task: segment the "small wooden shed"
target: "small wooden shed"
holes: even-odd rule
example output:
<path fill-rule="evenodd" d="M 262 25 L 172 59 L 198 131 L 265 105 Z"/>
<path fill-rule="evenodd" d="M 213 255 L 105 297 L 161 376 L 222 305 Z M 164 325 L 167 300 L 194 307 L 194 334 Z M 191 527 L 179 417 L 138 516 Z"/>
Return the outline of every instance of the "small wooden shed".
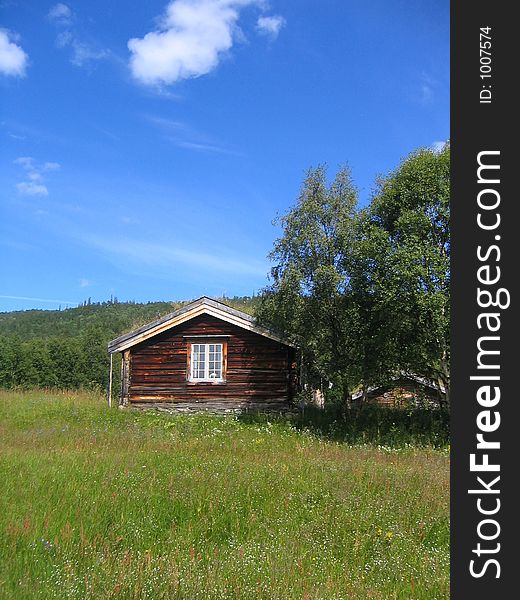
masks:
<path fill-rule="evenodd" d="M 295 346 L 272 331 L 257 324 L 253 317 L 213 299 L 203 297 L 170 314 L 111 341 L 108 345 L 109 354 L 122 353 L 121 386 L 120 405 L 155 408 L 185 412 L 204 410 L 219 412 L 240 412 L 250 410 L 273 411 L 285 411 L 290 409 L 296 386 Z"/>
<path fill-rule="evenodd" d="M 445 394 L 444 390 L 437 387 L 432 382 L 417 376 L 406 374 L 401 374 L 385 385 L 374 386 L 364 391 L 360 391 L 352 395 L 352 401 L 353 405 L 360 403 L 370 404 L 395 408 L 401 408 L 413 406 L 438 406 L 444 402 L 445 398 Z"/>

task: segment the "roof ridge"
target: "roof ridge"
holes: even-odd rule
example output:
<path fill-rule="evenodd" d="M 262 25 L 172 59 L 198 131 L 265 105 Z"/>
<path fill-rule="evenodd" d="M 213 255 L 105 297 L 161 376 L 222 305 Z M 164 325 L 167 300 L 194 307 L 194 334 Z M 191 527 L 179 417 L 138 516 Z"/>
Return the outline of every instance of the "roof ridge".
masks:
<path fill-rule="evenodd" d="M 293 346 L 293 344 L 266 327 L 257 324 L 255 317 L 219 301 L 207 296 L 202 296 L 197 299 L 188 303 L 176 310 L 144 325 L 130 332 L 123 334 L 112 340 L 108 344 L 108 352 L 112 353 L 126 348 L 136 344 L 138 342 L 128 343 L 135 338 L 148 332 L 153 332 L 142 340 L 147 339 L 156 335 L 169 328 L 166 327 L 155 332 L 153 330 L 179 317 L 204 305 L 216 309 L 222 313 L 226 313 L 250 325 L 251 330 L 260 335 L 271 338 L 284 344 Z M 241 324 L 236 323 L 238 327 Z M 249 329 L 246 325 L 244 328 Z"/>

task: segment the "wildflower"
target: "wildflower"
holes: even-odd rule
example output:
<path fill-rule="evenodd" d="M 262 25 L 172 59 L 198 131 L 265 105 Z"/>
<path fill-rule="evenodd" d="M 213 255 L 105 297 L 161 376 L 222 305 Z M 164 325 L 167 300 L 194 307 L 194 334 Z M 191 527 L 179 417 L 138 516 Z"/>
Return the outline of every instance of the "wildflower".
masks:
<path fill-rule="evenodd" d="M 51 551 L 53 548 L 53 543 L 43 538 L 42 537 L 40 541 L 46 550 Z"/>

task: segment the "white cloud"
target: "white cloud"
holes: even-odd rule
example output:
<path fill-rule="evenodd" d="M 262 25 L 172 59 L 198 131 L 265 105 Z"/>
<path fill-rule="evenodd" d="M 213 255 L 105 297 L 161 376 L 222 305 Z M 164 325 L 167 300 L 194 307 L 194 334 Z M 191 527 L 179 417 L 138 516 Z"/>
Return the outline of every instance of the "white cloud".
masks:
<path fill-rule="evenodd" d="M 20 157 L 14 160 L 14 164 L 17 164 L 22 166 L 27 169 L 31 169 L 34 163 L 34 159 L 31 157 Z"/>
<path fill-rule="evenodd" d="M 72 51 L 70 62 L 76 66 L 80 67 L 84 66 L 92 61 L 110 57 L 110 52 L 103 48 L 99 48 L 98 45 L 83 41 L 74 30 L 69 28 L 75 20 L 75 16 L 72 10 L 66 5 L 62 3 L 58 3 L 51 8 L 48 14 L 48 18 L 58 27 L 62 27 L 66 28 L 58 33 L 54 42 L 58 48 L 70 48 Z"/>
<path fill-rule="evenodd" d="M 59 48 L 64 48 L 69 47 L 72 51 L 70 61 L 74 66 L 82 67 L 94 60 L 98 60 L 110 57 L 110 52 L 106 49 L 94 47 L 92 44 L 82 41 L 73 32 L 66 30 L 57 35 L 55 44 Z"/>
<path fill-rule="evenodd" d="M 39 165 L 37 165 L 33 157 L 25 157 L 19 157 L 14 160 L 14 164 L 20 165 L 29 173 L 36 173 L 40 174 L 44 172 L 58 170 L 62 166 L 56 162 L 51 162 L 47 161 Z"/>
<path fill-rule="evenodd" d="M 62 3 L 58 3 L 51 7 L 47 16 L 52 21 L 59 25 L 69 25 L 72 23 L 74 16 L 72 10 L 67 5 Z"/>
<path fill-rule="evenodd" d="M 92 281 L 86 278 L 80 278 L 79 282 L 79 286 L 82 288 L 88 287 L 92 285 L 93 283 Z"/>
<path fill-rule="evenodd" d="M 72 64 L 80 67 L 91 61 L 103 59 L 108 57 L 110 53 L 104 49 L 97 49 L 87 43 L 74 39 L 71 45 L 73 50 L 73 53 L 71 59 Z"/>
<path fill-rule="evenodd" d="M 25 180 L 16 184 L 17 192 L 23 195 L 36 196 L 48 196 L 49 192 L 47 187 L 43 181 L 43 175 L 50 171 L 54 171 L 60 168 L 60 164 L 55 162 L 45 162 L 41 164 L 37 164 L 33 157 L 24 157 L 15 158 L 14 163 L 21 166 L 25 172 Z"/>
<path fill-rule="evenodd" d="M 3 29 L 0 29 L 0 74 L 11 76 L 24 77 L 28 61 L 28 56 L 20 46 L 13 41 L 13 34 Z"/>
<path fill-rule="evenodd" d="M 278 15 L 271 16 L 261 16 L 258 18 L 256 28 L 261 34 L 266 35 L 273 39 L 277 38 L 280 31 L 282 27 L 286 25 L 286 20 L 282 16 Z"/>
<path fill-rule="evenodd" d="M 168 4 L 165 15 L 161 20 L 157 30 L 148 33 L 142 38 L 133 38 L 127 43 L 131 53 L 130 66 L 133 77 L 145 85 L 172 84 L 180 80 L 204 75 L 216 68 L 223 55 L 231 49 L 237 29 L 240 9 L 248 5 L 259 4 L 258 0 L 173 0 Z"/>
<path fill-rule="evenodd" d="M 35 183 L 32 180 L 27 182 L 21 182 L 15 185 L 17 189 L 20 194 L 34 196 L 39 195 L 44 196 L 48 196 L 48 191 L 47 187 L 43 184 Z"/>
<path fill-rule="evenodd" d="M 58 163 L 54 162 L 45 162 L 42 167 L 42 170 L 47 171 L 52 171 L 57 170 L 62 166 Z"/>
<path fill-rule="evenodd" d="M 73 36 L 71 32 L 69 30 L 65 30 L 65 31 L 60 32 L 56 37 L 55 43 L 58 48 L 64 48 L 70 44 L 71 44 L 73 40 Z"/>
<path fill-rule="evenodd" d="M 436 141 L 431 145 L 431 149 L 435 152 L 438 153 L 442 151 L 447 142 L 445 141 Z"/>

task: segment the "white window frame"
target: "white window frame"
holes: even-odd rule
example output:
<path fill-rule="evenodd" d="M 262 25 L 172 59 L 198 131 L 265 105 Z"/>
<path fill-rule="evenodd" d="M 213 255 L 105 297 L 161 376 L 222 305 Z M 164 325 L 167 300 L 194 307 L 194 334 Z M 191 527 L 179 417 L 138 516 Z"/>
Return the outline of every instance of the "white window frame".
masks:
<path fill-rule="evenodd" d="M 192 342 L 190 350 L 190 364 L 189 381 L 199 383 L 199 382 L 214 383 L 222 383 L 225 381 L 224 374 L 224 369 L 225 365 L 224 360 L 224 342 L 212 342 L 214 341 L 207 342 L 203 342 Z M 218 378 L 214 377 L 210 377 L 209 370 L 209 345 L 220 346 L 220 369 L 221 377 Z M 195 363 L 194 358 L 194 352 L 195 346 L 205 346 L 205 350 L 204 354 L 205 358 L 204 365 L 204 377 L 195 377 L 194 372 L 194 367 Z"/>

